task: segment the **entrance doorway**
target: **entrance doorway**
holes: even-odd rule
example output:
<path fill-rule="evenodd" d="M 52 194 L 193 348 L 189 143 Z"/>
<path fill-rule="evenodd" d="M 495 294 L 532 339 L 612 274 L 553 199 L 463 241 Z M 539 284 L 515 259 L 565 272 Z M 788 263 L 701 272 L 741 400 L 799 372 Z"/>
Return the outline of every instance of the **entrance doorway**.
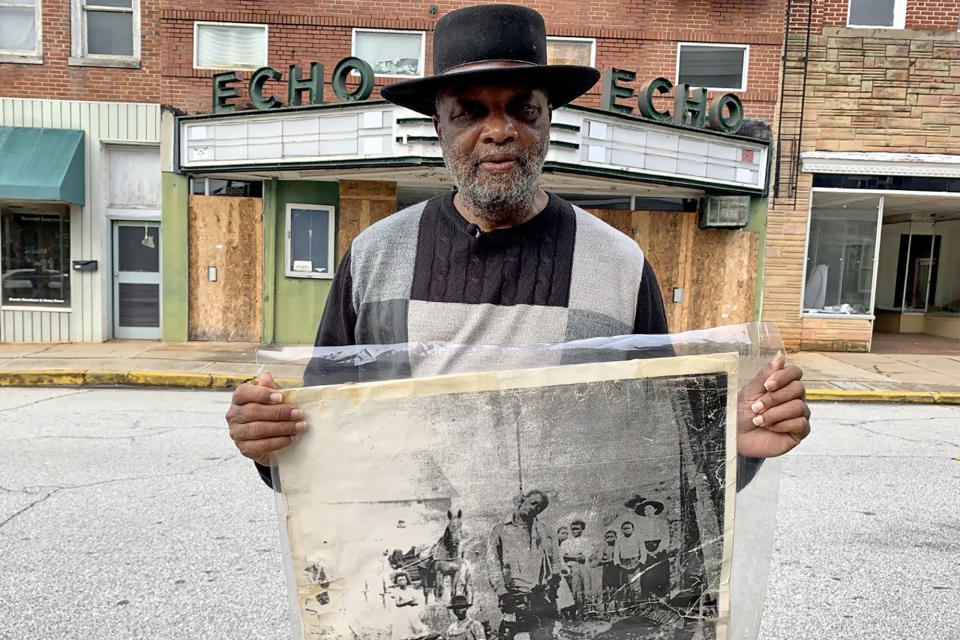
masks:
<path fill-rule="evenodd" d="M 960 263 L 950 258 L 960 252 L 960 198 L 955 194 L 935 195 L 906 194 L 885 194 L 883 213 L 876 293 L 875 341 L 880 333 L 888 348 L 925 349 L 923 343 L 909 347 L 902 336 L 907 335 L 937 337 L 935 350 L 943 352 L 960 347 Z"/>
<path fill-rule="evenodd" d="M 160 223 L 154 222 L 114 221 L 113 226 L 113 315 L 114 338 L 161 339 L 160 314 L 160 254 L 161 244 Z"/>

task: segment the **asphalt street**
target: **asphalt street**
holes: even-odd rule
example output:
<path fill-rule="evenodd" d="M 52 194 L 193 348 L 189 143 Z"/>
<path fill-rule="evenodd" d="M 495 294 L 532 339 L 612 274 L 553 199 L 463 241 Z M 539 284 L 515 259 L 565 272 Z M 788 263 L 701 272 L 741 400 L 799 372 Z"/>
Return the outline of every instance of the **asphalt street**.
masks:
<path fill-rule="evenodd" d="M 230 395 L 216 392 L 11 388 L 0 390 L 0 435 L 5 462 L 0 467 L 0 639 L 81 638 L 85 640 L 137 638 L 288 638 L 289 624 L 276 503 L 249 463 L 235 452 L 222 419 Z M 776 535 L 760 638 L 774 640 L 821 638 L 960 638 L 960 518 L 957 511 L 960 473 L 960 407 L 906 405 L 815 404 L 813 433 L 803 446 L 783 459 L 779 499 L 768 517 L 776 517 Z"/>

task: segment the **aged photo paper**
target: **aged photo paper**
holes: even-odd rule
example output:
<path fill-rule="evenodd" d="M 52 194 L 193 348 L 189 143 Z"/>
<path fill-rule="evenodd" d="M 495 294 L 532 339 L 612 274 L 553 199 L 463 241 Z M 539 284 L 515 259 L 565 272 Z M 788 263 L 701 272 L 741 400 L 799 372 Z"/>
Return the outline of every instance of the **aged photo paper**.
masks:
<path fill-rule="evenodd" d="M 296 389 L 285 392 L 285 400 L 301 407 L 309 427 L 296 444 L 281 453 L 278 464 L 302 636 L 309 639 L 540 639 L 555 638 L 724 640 L 727 636 L 736 464 L 736 354 L 715 354 L 456 375 Z"/>

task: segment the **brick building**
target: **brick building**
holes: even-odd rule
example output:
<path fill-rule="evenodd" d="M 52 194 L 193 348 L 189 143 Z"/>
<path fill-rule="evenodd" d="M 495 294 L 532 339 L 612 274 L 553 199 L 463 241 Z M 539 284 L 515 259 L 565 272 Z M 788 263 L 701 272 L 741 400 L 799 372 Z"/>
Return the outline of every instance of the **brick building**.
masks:
<path fill-rule="evenodd" d="M 812 17 L 806 14 L 808 2 L 794 2 L 784 79 L 783 114 L 780 133 L 781 167 L 768 223 L 763 318 L 777 322 L 790 348 L 869 351 L 874 332 L 921 333 L 960 338 L 960 266 L 946 258 L 960 250 L 960 165 L 956 142 L 960 133 L 960 3 L 925 0 L 824 0 L 813 3 Z M 790 150 L 798 152 L 797 163 L 790 165 Z M 799 60 L 805 55 L 809 61 L 805 72 Z M 806 46 L 808 16 L 810 25 L 809 50 Z"/>
<path fill-rule="evenodd" d="M 63 341 L 100 341 L 113 337 L 159 337 L 160 107 L 160 4 L 158 0 L 63 1 L 22 0 L 0 4 L 0 279 L 0 341 L 56 342 Z"/>
<path fill-rule="evenodd" d="M 310 341 L 338 258 L 358 231 L 397 208 L 450 188 L 430 122 L 377 101 L 379 87 L 401 78 L 430 74 L 432 27 L 442 14 L 466 4 L 271 1 L 255 2 L 127 0 L 21 1 L 0 5 L 0 153 L 26 159 L 0 171 L 1 341 L 99 341 L 115 337 L 284 341 Z M 770 143 L 762 132 L 776 117 L 785 0 L 698 0 L 602 2 L 525 2 L 546 16 L 551 60 L 618 70 L 613 101 L 602 99 L 603 83 L 556 117 L 544 185 L 584 206 L 637 240 L 647 251 L 661 281 L 672 329 L 681 330 L 755 319 L 759 311 Z M 710 102 L 733 93 L 752 123 L 738 135 L 706 130 L 692 113 L 678 124 L 640 119 L 637 94 L 657 76 L 681 86 L 706 87 Z M 364 102 L 341 104 L 331 79 L 339 62 L 356 56 L 371 66 L 372 92 Z M 303 106 L 288 109 L 291 64 L 305 81 L 321 76 L 319 93 L 299 92 Z M 231 72 L 237 77 L 222 84 L 240 95 L 222 100 L 232 111 L 213 114 L 213 74 Z M 365 75 L 345 71 L 343 91 L 358 91 Z M 676 90 L 653 100 L 658 111 L 673 110 Z M 264 66 L 277 71 L 263 76 L 253 97 L 248 82 Z M 320 152 L 289 152 L 301 143 L 319 145 Z M 324 239 L 307 247 L 303 235 Z M 721 299 L 717 277 L 728 284 Z"/>
<path fill-rule="evenodd" d="M 184 113 L 169 130 L 178 132 L 173 157 L 164 156 L 165 252 L 163 334 L 169 340 L 214 339 L 295 342 L 311 341 L 338 258 L 358 231 L 398 208 L 450 188 L 430 120 L 376 101 L 378 88 L 399 78 L 430 74 L 432 28 L 442 14 L 469 3 L 392 2 L 382 3 L 226 2 L 192 0 L 163 9 L 161 102 Z M 673 331 L 753 320 L 758 315 L 760 260 L 766 205 L 768 141 L 640 119 L 636 94 L 654 77 L 707 89 L 710 101 L 730 92 L 741 99 L 745 116 L 770 125 L 776 112 L 785 2 L 694 0 L 623 3 L 523 2 L 543 12 L 548 27 L 550 60 L 591 64 L 603 70 L 619 69 L 620 97 L 614 110 L 602 98 L 603 82 L 573 106 L 557 111 L 543 185 L 579 203 L 637 240 L 646 250 L 658 274 Z M 339 62 L 354 55 L 372 66 L 373 91 L 364 103 L 341 103 L 331 81 Z M 322 66 L 322 98 L 303 91 L 300 107 L 290 108 L 290 65 L 299 65 L 299 78 L 312 77 L 311 62 Z M 700 228 L 701 211 L 707 201 L 739 211 L 735 229 Z M 214 114 L 212 75 L 233 72 L 220 87 L 239 94 L 222 102 L 231 110 Z M 308 228 L 325 241 L 309 250 L 296 242 Z M 345 72 L 345 91 L 359 90 L 360 75 Z M 673 94 L 658 97 L 656 108 L 673 111 Z M 251 264 L 248 253 L 230 249 L 253 246 L 260 257 Z M 722 298 L 717 277 L 728 285 Z"/>

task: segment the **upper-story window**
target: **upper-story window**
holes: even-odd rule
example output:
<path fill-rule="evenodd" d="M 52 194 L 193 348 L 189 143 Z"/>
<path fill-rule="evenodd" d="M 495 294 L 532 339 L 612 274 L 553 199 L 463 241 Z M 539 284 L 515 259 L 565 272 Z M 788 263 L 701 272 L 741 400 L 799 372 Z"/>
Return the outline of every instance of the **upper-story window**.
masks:
<path fill-rule="evenodd" d="M 906 0 L 849 0 L 848 20 L 846 24 L 850 27 L 883 28 L 892 28 L 903 29 L 905 24 Z"/>
<path fill-rule="evenodd" d="M 373 29 L 353 29 L 352 55 L 366 61 L 373 69 L 376 76 L 395 77 L 420 77 L 424 75 L 424 50 L 425 34 L 421 31 L 404 31 Z"/>
<path fill-rule="evenodd" d="M 268 26 L 260 24 L 194 22 L 194 69 L 254 69 L 268 65 Z"/>
<path fill-rule="evenodd" d="M 595 38 L 563 37 L 547 36 L 547 57 L 549 65 L 572 65 L 595 66 Z"/>
<path fill-rule="evenodd" d="M 0 62 L 41 63 L 41 0 L 0 0 Z"/>
<path fill-rule="evenodd" d="M 738 91 L 745 91 L 747 87 L 749 45 L 723 44 L 679 43 L 677 58 L 677 85 L 687 84 L 693 87 L 701 87 L 713 90 Z"/>
<path fill-rule="evenodd" d="M 98 66 L 139 67 L 140 61 L 140 0 L 71 0 L 72 55 L 69 64 Z"/>

